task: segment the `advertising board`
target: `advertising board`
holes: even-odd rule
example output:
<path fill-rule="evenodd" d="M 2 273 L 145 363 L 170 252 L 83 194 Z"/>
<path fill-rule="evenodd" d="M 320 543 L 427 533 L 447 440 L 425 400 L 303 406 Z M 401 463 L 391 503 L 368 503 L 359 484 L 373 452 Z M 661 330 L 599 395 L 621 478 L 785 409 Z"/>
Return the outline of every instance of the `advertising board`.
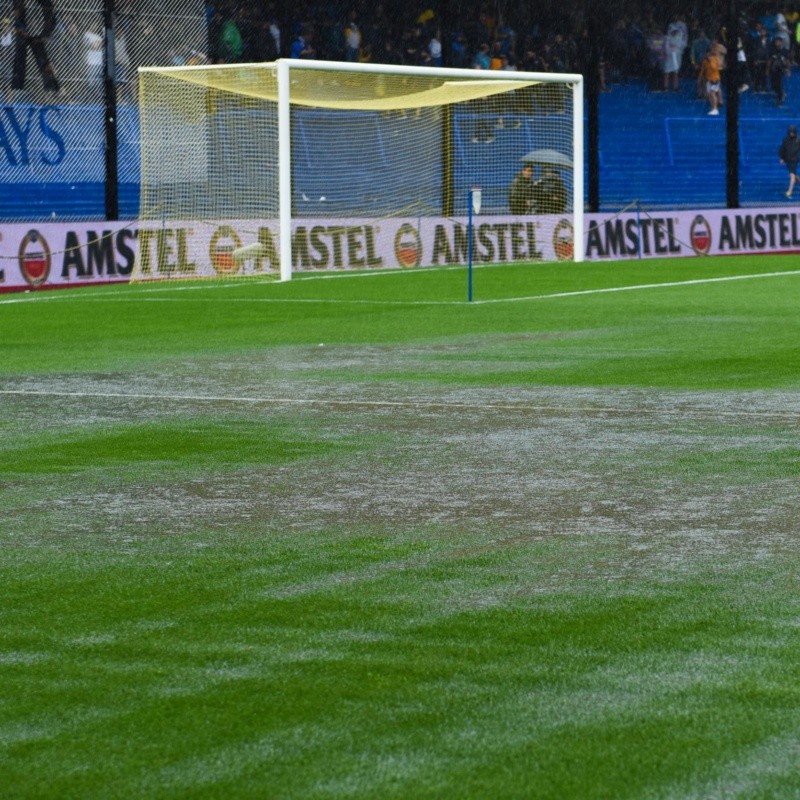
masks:
<path fill-rule="evenodd" d="M 220 223 L 180 222 L 140 226 L 135 222 L 27 223 L 0 224 L 0 292 L 129 281 L 138 257 L 143 278 L 151 278 L 278 274 L 278 226 L 276 220 L 243 220 Z M 800 252 L 800 213 L 790 209 L 749 209 L 586 215 L 584 237 L 586 261 L 602 261 L 731 254 Z M 375 270 L 466 265 L 469 244 L 466 218 L 295 219 L 292 246 L 295 271 Z M 531 217 L 489 216 L 476 218 L 473 233 L 474 264 L 543 261 L 570 262 L 573 256 L 573 230 L 570 218 L 556 215 Z M 258 243 L 257 254 L 243 260 L 234 259 L 234 250 Z"/>

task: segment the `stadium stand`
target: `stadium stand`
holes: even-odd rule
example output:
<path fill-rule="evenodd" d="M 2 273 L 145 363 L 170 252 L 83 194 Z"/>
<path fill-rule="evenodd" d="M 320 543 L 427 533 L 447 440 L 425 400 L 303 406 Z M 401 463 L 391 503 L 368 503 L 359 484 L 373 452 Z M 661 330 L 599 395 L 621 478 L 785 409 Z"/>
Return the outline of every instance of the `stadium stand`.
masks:
<path fill-rule="evenodd" d="M 618 86 L 601 97 L 600 148 L 602 206 L 606 209 L 622 207 L 636 200 L 649 207 L 725 207 L 726 137 L 725 114 L 709 118 L 704 102 L 694 98 L 693 85 L 686 83 L 680 93 L 653 93 L 640 81 Z M 740 200 L 743 205 L 766 205 L 781 201 L 786 182 L 785 170 L 778 161 L 777 148 L 789 125 L 797 122 L 789 107 L 777 108 L 768 96 L 746 93 L 740 96 L 739 148 L 740 152 Z M 795 78 L 789 83 L 789 97 L 797 104 L 800 82 Z"/>

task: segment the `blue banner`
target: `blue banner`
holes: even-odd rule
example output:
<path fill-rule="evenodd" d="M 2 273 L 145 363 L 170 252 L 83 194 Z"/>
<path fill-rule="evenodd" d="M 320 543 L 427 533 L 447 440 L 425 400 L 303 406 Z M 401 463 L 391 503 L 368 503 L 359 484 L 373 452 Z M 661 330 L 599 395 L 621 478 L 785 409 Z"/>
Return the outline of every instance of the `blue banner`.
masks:
<path fill-rule="evenodd" d="M 52 216 L 65 217 L 103 216 L 104 211 L 105 171 L 104 110 L 101 104 L 79 105 L 47 105 L 8 104 L 0 106 L 0 218 L 33 219 Z M 139 165 L 138 108 L 132 105 L 121 105 L 118 109 L 118 176 L 121 200 L 129 206 L 138 202 Z M 136 208 L 127 207 L 123 213 L 136 213 Z"/>

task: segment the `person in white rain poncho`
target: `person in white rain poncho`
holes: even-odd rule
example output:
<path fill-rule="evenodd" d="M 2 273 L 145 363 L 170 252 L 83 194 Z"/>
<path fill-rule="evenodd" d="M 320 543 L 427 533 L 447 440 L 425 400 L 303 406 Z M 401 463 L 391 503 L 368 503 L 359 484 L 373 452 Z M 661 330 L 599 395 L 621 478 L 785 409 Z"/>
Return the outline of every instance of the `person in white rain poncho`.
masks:
<path fill-rule="evenodd" d="M 664 90 L 669 91 L 671 81 L 673 90 L 678 91 L 680 86 L 680 71 L 684 52 L 688 44 L 688 30 L 685 22 L 680 20 L 669 23 L 664 43 L 663 71 L 664 75 Z"/>

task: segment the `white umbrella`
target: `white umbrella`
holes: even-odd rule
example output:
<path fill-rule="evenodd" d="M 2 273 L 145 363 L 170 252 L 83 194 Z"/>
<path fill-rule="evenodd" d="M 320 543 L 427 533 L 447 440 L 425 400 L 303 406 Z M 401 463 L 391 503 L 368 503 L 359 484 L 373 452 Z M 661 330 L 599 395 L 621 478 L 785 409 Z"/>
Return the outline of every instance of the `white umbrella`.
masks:
<path fill-rule="evenodd" d="M 572 169 L 573 165 L 572 160 L 566 155 L 559 151 L 552 149 L 540 149 L 529 152 L 520 160 L 525 163 L 552 166 L 569 169 Z"/>

